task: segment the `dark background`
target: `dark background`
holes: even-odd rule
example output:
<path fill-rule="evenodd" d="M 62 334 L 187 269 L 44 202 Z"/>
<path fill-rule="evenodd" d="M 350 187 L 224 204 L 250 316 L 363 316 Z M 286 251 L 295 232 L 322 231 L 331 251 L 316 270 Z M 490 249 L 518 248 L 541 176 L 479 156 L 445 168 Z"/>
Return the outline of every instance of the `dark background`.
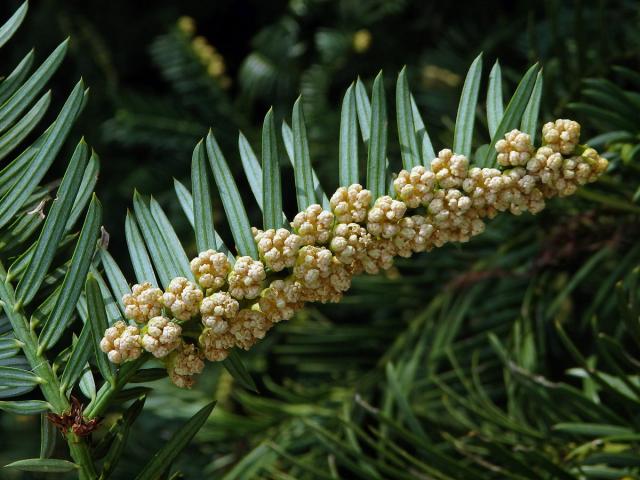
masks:
<path fill-rule="evenodd" d="M 544 111 L 558 113 L 580 90 L 580 78 L 605 74 L 611 63 L 633 64 L 638 59 L 629 41 L 635 2 L 527 2 L 317 1 L 199 1 L 111 2 L 38 0 L 31 3 L 29 18 L 9 49 L 2 49 L 2 63 L 15 64 L 32 45 L 40 59 L 69 34 L 72 38 L 69 56 L 52 85 L 55 92 L 65 92 L 81 75 L 91 90 L 91 99 L 77 128 L 103 159 L 98 194 L 107 207 L 105 225 L 111 233 L 112 250 L 116 256 L 124 252 L 123 219 L 134 189 L 158 198 L 180 230 L 185 226 L 173 193 L 172 177 L 188 182 L 188 168 L 192 147 L 212 126 L 231 163 L 237 165 L 237 128 L 241 128 L 257 149 L 258 132 L 264 112 L 273 104 L 277 118 L 288 118 L 295 98 L 302 92 L 313 141 L 313 160 L 329 191 L 335 184 L 337 121 L 342 93 L 358 75 L 369 85 L 379 70 L 386 72 L 387 93 L 392 92 L 396 73 L 407 64 L 412 88 L 428 122 L 430 135 L 449 143 L 460 86 L 469 63 L 482 50 L 486 72 L 498 56 L 510 89 L 528 65 L 541 60 L 546 76 Z M 178 18 L 187 15 L 195 21 L 195 35 L 200 35 L 220 53 L 225 65 L 226 88 L 217 88 L 214 81 L 199 82 L 203 72 L 183 67 L 178 75 L 167 74 L 173 60 L 165 49 L 152 54 L 154 44 L 161 35 L 176 35 Z M 354 46 L 354 36 L 363 31 L 369 36 L 368 46 L 360 51 Z M 252 58 L 261 58 L 270 70 L 266 73 L 247 65 Z M 5 17 L 20 4 L 10 0 L 1 5 L 0 11 Z M 201 83 L 193 90 L 180 84 Z M 182 48 L 181 55 L 189 60 L 188 48 Z"/>

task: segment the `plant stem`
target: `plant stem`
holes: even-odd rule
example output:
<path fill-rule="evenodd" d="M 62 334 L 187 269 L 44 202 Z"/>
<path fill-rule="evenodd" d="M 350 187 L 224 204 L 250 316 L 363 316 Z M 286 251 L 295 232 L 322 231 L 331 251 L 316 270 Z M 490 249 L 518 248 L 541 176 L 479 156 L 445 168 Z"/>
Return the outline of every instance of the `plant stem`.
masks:
<path fill-rule="evenodd" d="M 41 380 L 40 388 L 45 398 L 52 407 L 54 412 L 60 414 L 70 408 L 70 404 L 64 393 L 48 359 L 42 354 L 38 352 L 38 341 L 36 333 L 31 327 L 22 310 L 22 305 L 16 301 L 13 287 L 7 280 L 7 275 L 4 267 L 0 262 L 0 298 L 2 306 L 12 326 L 13 331 L 17 339 L 23 344 L 22 349 L 33 371 Z M 79 479 L 84 480 L 97 479 L 97 474 L 87 445 L 84 440 L 71 432 L 66 437 L 71 455 L 75 463 L 79 465 Z"/>
<path fill-rule="evenodd" d="M 88 446 L 82 438 L 71 432 L 67 433 L 67 440 L 71 456 L 76 464 L 80 466 L 79 474 L 79 478 L 83 480 L 92 480 L 97 478 L 97 473 L 94 466 Z"/>
<path fill-rule="evenodd" d="M 106 381 L 97 393 L 96 397 L 87 407 L 84 413 L 87 418 L 94 418 L 102 415 L 106 409 L 112 397 L 120 391 L 128 383 L 131 378 L 148 359 L 148 355 L 144 354 L 136 360 L 124 364 L 119 370 L 116 377 L 116 381 L 112 384 Z"/>

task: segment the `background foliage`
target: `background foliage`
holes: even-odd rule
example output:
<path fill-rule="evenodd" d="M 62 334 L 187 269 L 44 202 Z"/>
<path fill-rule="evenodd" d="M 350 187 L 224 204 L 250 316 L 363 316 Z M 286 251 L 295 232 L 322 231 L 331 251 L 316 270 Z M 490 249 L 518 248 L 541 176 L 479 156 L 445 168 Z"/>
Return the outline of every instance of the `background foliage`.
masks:
<path fill-rule="evenodd" d="M 256 145 L 264 113 L 272 104 L 279 123 L 302 91 L 314 166 L 326 186 L 335 186 L 341 93 L 358 75 L 369 88 L 379 69 L 386 71 L 387 92 L 392 92 L 395 75 L 406 63 L 410 85 L 436 146 L 451 145 L 458 98 L 468 64 L 483 50 L 485 70 L 499 57 L 507 99 L 526 66 L 539 60 L 546 76 L 541 119 L 569 116 L 580 121 L 589 144 L 606 151 L 612 165 L 606 178 L 569 201 L 553 201 L 542 215 L 495 219 L 486 233 L 464 246 L 449 246 L 400 264 L 390 277 L 360 278 L 341 305 L 306 310 L 293 321 L 281 325 L 245 359 L 261 393 L 257 395 L 238 386 L 222 368 L 211 368 L 194 391 L 180 393 L 165 380 L 155 382 L 144 413 L 129 433 L 129 445 L 113 478 L 129 478 L 179 425 L 215 397 L 219 401 L 214 413 L 176 464 L 188 478 L 262 478 L 633 478 L 639 477 L 638 283 L 638 245 L 640 129 L 640 12 L 637 2 L 521 2 L 469 5 L 377 0 L 333 2 L 315 0 L 283 2 L 158 2 L 152 10 L 134 2 L 64 2 L 45 0 L 35 3 L 12 48 L 2 50 L 3 65 L 14 65 L 35 42 L 38 52 L 47 51 L 71 33 L 69 57 L 51 85 L 69 90 L 82 73 L 93 97 L 83 113 L 82 131 L 104 160 L 97 189 L 105 208 L 103 223 L 111 234 L 109 251 L 117 258 L 126 258 L 123 227 L 133 188 L 156 196 L 181 234 L 190 228 L 173 193 L 172 176 L 186 183 L 193 146 L 212 124 L 224 152 L 235 152 L 238 128 Z M 0 463 L 37 455 L 39 424 L 33 418 L 1 414 L 2 439 L 20 432 L 34 441 L 12 442 L 0 451 Z M 5 19 L 19 4 L 7 1 L 1 14 Z M 52 179 L 63 174 L 63 161 L 49 173 Z M 397 142 L 390 142 L 390 158 L 398 160 Z M 227 156 L 233 170 L 240 171 L 239 158 Z M 488 142 L 478 132 L 474 146 Z M 286 208 L 292 209 L 295 199 L 285 197 Z"/>

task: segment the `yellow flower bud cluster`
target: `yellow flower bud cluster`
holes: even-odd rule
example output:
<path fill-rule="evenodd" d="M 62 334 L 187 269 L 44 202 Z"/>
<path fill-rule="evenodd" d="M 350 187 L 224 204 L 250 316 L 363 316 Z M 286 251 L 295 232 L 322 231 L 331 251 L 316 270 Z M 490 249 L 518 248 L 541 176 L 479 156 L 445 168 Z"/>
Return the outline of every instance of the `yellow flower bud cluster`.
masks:
<path fill-rule="evenodd" d="M 571 155 L 578 145 L 580 133 L 580 126 L 576 121 L 565 119 L 559 119 L 552 122 L 548 122 L 543 126 L 542 131 L 543 144 L 551 148 L 554 152 L 558 152 L 564 155 Z"/>
<path fill-rule="evenodd" d="M 344 264 L 355 267 L 359 261 L 360 263 L 366 254 L 368 246 L 373 239 L 366 229 L 357 223 L 342 223 L 335 226 L 330 245 L 330 249 L 339 261 Z"/>
<path fill-rule="evenodd" d="M 301 238 L 302 245 L 326 244 L 329 240 L 331 235 L 334 222 L 334 214 L 328 211 L 323 210 L 321 206 L 317 204 L 312 204 L 303 211 L 297 214 L 291 224 L 293 229 Z"/>
<path fill-rule="evenodd" d="M 464 179 L 467 177 L 469 162 L 466 156 L 455 154 L 449 149 L 443 149 L 438 153 L 438 157 L 432 160 L 431 165 L 432 172 L 435 174 L 436 180 L 440 188 L 448 189 L 461 186 Z"/>
<path fill-rule="evenodd" d="M 436 181 L 435 173 L 420 165 L 412 168 L 411 171 L 402 170 L 395 179 L 393 183 L 397 198 L 405 203 L 408 208 L 416 208 L 422 205 L 426 206 L 434 198 L 434 189 Z"/>
<path fill-rule="evenodd" d="M 266 277 L 264 266 L 262 262 L 254 260 L 249 256 L 242 256 L 237 259 L 232 271 L 229 276 L 229 292 L 231 296 L 239 300 L 245 299 L 253 299 L 259 296 L 262 289 L 262 284 Z"/>
<path fill-rule="evenodd" d="M 347 187 L 339 187 L 330 200 L 330 206 L 335 217 L 338 223 L 353 223 L 351 222 L 361 223 L 365 221 L 370 204 L 372 199 L 370 191 L 365 189 L 359 184 L 354 184 Z"/>
<path fill-rule="evenodd" d="M 375 238 L 368 244 L 366 252 L 361 261 L 362 269 L 355 268 L 354 273 L 361 273 L 362 270 L 369 274 L 378 274 L 382 270 L 389 270 L 393 265 L 394 258 L 398 253 L 397 248 L 392 240 L 380 238 Z"/>
<path fill-rule="evenodd" d="M 207 74 L 218 82 L 222 88 L 227 88 L 231 82 L 230 78 L 226 74 L 226 65 L 223 57 L 217 50 L 204 36 L 200 35 L 196 36 L 196 22 L 192 17 L 184 16 L 178 19 L 176 26 L 180 35 L 190 41 L 189 45 L 192 52 L 205 69 Z"/>
<path fill-rule="evenodd" d="M 100 347 L 103 352 L 107 354 L 109 360 L 113 363 L 118 364 L 128 360 L 132 360 L 136 359 L 141 355 L 140 334 L 138 327 L 129 325 L 122 321 L 118 321 L 112 327 L 108 327 L 100 343 Z"/>
<path fill-rule="evenodd" d="M 434 231 L 434 225 L 428 222 L 426 217 L 419 215 L 415 215 L 410 217 L 404 217 L 400 222 L 400 231 L 393 240 L 393 243 L 399 256 L 407 258 L 413 254 L 424 251 L 430 248 L 430 239 Z"/>
<path fill-rule="evenodd" d="M 145 323 L 150 319 L 156 316 L 160 315 L 163 306 L 162 299 L 162 291 L 158 288 L 154 288 L 148 281 L 141 284 L 137 284 L 132 287 L 132 293 L 124 295 L 122 300 L 125 307 L 125 313 L 126 317 L 140 324 Z"/>
<path fill-rule="evenodd" d="M 505 167 L 516 167 L 526 165 L 533 153 L 533 146 L 531 142 L 531 136 L 516 129 L 515 129 L 506 134 L 504 138 L 498 141 L 495 146 L 497 153 L 497 161 L 500 166 Z"/>
<path fill-rule="evenodd" d="M 230 321 L 229 332 L 233 337 L 236 345 L 246 350 L 250 349 L 258 340 L 263 339 L 267 331 L 271 328 L 272 324 L 267 318 L 265 314 L 258 309 L 246 308 L 239 311 L 237 315 Z"/>
<path fill-rule="evenodd" d="M 594 149 L 588 147 L 579 155 L 571 156 L 567 158 L 549 146 L 539 148 L 533 159 L 528 162 L 527 169 L 530 175 L 534 175 L 539 178 L 544 196 L 549 198 L 557 195 L 561 197 L 573 194 L 579 186 L 595 181 L 606 169 L 608 164 L 606 159 L 600 157 Z"/>
<path fill-rule="evenodd" d="M 203 298 L 203 292 L 192 282 L 183 277 L 177 277 L 172 279 L 166 291 L 162 296 L 163 303 L 171 312 L 173 316 L 179 320 L 187 320 L 194 316 L 199 310 L 201 302 Z"/>
<path fill-rule="evenodd" d="M 230 262 L 228 261 L 227 256 L 223 253 L 211 249 L 201 253 L 190 262 L 190 268 L 200 286 L 204 289 L 209 289 L 218 290 L 224 286 L 228 274 L 231 268 Z"/>
<path fill-rule="evenodd" d="M 385 195 L 373 200 L 370 192 L 359 185 L 340 187 L 330 199 L 330 212 L 315 204 L 297 214 L 289 229 L 252 230 L 260 260 L 239 256 L 232 265 L 224 254 L 210 250 L 201 253 L 189 263 L 197 284 L 183 277 L 173 278 L 164 292 L 148 283 L 133 286 L 132 292 L 122 297 L 126 316 L 144 327 L 130 326 L 120 321 L 105 332 L 101 348 L 115 364 L 137 358 L 144 349 L 165 362 L 171 379 L 179 386 L 190 387 L 203 367 L 203 360 L 222 361 L 232 348 L 248 349 L 265 336 L 275 323 L 289 319 L 308 302 L 337 302 L 350 287 L 353 276 L 364 272 L 374 274 L 390 269 L 396 256 L 406 257 L 452 242 L 465 242 L 485 229 L 484 219 L 503 211 L 520 214 L 526 211 L 537 213 L 545 207 L 545 198 L 569 195 L 581 185 L 595 181 L 606 169 L 607 161 L 591 148 L 578 147 L 579 124 L 566 120 L 558 120 L 543 127 L 543 146 L 534 151 L 529 135 L 513 129 L 496 143 L 498 168 L 470 167 L 466 157 L 445 149 L 431 162 L 431 169 L 420 165 L 400 172 L 394 179 L 395 198 Z M 186 335 L 180 324 L 194 320 Z"/>
<path fill-rule="evenodd" d="M 323 303 L 330 302 L 338 302 L 351 283 L 351 275 L 343 264 L 325 247 L 305 246 L 300 251 L 297 262 L 293 269 L 293 279 L 301 284 L 300 300 L 313 302 L 318 301 Z"/>
<path fill-rule="evenodd" d="M 194 34 L 196 30 L 196 26 L 195 21 L 192 17 L 188 16 L 181 16 L 177 22 L 177 29 L 186 35 L 189 36 Z"/>
<path fill-rule="evenodd" d="M 367 222 L 366 227 L 369 233 L 375 237 L 380 237 L 386 239 L 390 239 L 394 237 L 400 229 L 399 224 L 405 213 L 407 208 L 406 204 L 401 201 L 392 199 L 390 196 L 382 196 L 376 200 L 373 206 L 369 211 L 367 217 Z"/>
<path fill-rule="evenodd" d="M 302 243 L 301 237 L 284 228 L 276 229 L 270 229 L 265 231 L 259 230 L 254 227 L 252 230 L 259 252 L 261 258 L 266 266 L 275 272 L 278 272 L 294 265 L 298 251 Z"/>
<path fill-rule="evenodd" d="M 143 334 L 141 340 L 141 344 L 144 349 L 158 358 L 164 357 L 179 346 L 181 339 L 182 330 L 180 325 L 163 316 L 158 316 L 151 319 L 143 330 Z"/>
<path fill-rule="evenodd" d="M 290 278 L 274 280 L 269 287 L 264 290 L 258 303 L 260 311 L 262 311 L 270 322 L 274 323 L 292 318 L 296 311 L 302 308 L 303 304 L 301 299 L 302 293 L 302 284 Z"/>
<path fill-rule="evenodd" d="M 199 338 L 199 344 L 204 357 L 210 361 L 220 361 L 225 360 L 228 356 L 229 350 L 233 348 L 235 344 L 235 339 L 233 335 L 228 332 L 228 324 L 225 323 L 226 330 L 223 332 L 215 330 L 211 328 L 205 328 L 202 332 Z"/>
<path fill-rule="evenodd" d="M 209 296 L 204 298 L 200 306 L 201 319 L 204 326 L 210 328 L 217 333 L 222 333 L 226 332 L 228 328 L 227 321 L 233 318 L 237 313 L 239 309 L 239 302 L 232 297 L 228 292 L 217 292 Z"/>
<path fill-rule="evenodd" d="M 353 34 L 353 40 L 352 42 L 354 51 L 359 54 L 363 53 L 368 50 L 371 44 L 372 40 L 372 36 L 369 30 L 365 29 L 360 29 Z"/>
<path fill-rule="evenodd" d="M 204 367 L 203 354 L 195 345 L 188 343 L 182 342 L 177 349 L 168 356 L 166 365 L 169 377 L 174 384 L 181 388 L 191 388 L 195 382 L 194 376 L 201 373 Z"/>

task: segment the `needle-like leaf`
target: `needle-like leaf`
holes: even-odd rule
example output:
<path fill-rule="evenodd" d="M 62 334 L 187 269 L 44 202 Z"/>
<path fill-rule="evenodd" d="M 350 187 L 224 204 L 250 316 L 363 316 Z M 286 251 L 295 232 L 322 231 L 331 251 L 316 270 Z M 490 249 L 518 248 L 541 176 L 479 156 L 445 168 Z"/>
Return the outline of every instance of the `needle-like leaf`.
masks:
<path fill-rule="evenodd" d="M 280 155 L 278 151 L 278 138 L 276 134 L 276 126 L 273 117 L 273 109 L 269 109 L 264 119 L 262 130 L 262 221 L 264 230 L 272 228 L 276 229 L 282 227 L 282 186 L 280 182 Z"/>
<path fill-rule="evenodd" d="M 28 8 L 28 3 L 26 0 L 14 13 L 0 28 L 0 47 L 2 47 L 13 35 L 21 25 L 26 15 Z"/>
<path fill-rule="evenodd" d="M 347 90 L 343 99 L 341 113 L 340 131 L 339 152 L 339 185 L 344 186 L 359 183 L 358 137 L 357 126 L 357 114 L 355 96 L 355 86 L 353 83 Z"/>
<path fill-rule="evenodd" d="M 188 257 L 175 231 L 168 218 L 159 204 L 152 196 L 150 202 L 150 212 L 156 225 L 156 231 L 160 233 L 160 238 L 162 241 L 162 250 L 156 251 L 160 254 L 172 257 L 172 273 L 174 277 L 179 276 L 185 277 L 191 280 L 196 281 L 190 268 Z"/>
<path fill-rule="evenodd" d="M 85 94 L 82 80 L 75 87 L 62 108 L 56 120 L 46 136 L 42 145 L 37 151 L 30 163 L 30 168 L 24 171 L 0 200 L 0 227 L 4 227 L 23 206 L 31 194 L 35 190 L 53 162 L 72 128 L 73 123 L 83 107 Z"/>
<path fill-rule="evenodd" d="M 13 151 L 13 149 L 21 143 L 32 131 L 38 124 L 46 112 L 50 104 L 51 96 L 51 92 L 46 92 L 33 107 L 0 138 L 0 159 L 4 158 Z"/>
<path fill-rule="evenodd" d="M 300 96 L 294 104 L 292 118 L 294 172 L 297 203 L 300 211 L 306 209 L 309 205 L 317 203 L 311 165 L 305 120 L 302 104 L 302 99 Z"/>
<path fill-rule="evenodd" d="M 36 415 L 40 413 L 51 411 L 51 406 L 49 403 L 42 400 L 19 400 L 13 401 L 5 400 L 0 402 L 0 410 L 18 415 Z"/>
<path fill-rule="evenodd" d="M 34 56 L 34 52 L 32 49 L 19 63 L 14 69 L 0 84 L 0 105 L 4 104 L 6 100 L 12 96 L 18 88 L 22 85 L 30 70 L 33 64 Z"/>
<path fill-rule="evenodd" d="M 77 221 L 84 213 L 87 205 L 92 197 L 95 185 L 97 184 L 100 163 L 98 155 L 93 151 L 90 158 L 84 173 L 82 181 L 75 198 L 73 206 L 66 223 L 65 232 L 71 231 Z"/>
<path fill-rule="evenodd" d="M 263 210 L 263 174 L 262 169 L 256 155 L 244 134 L 240 131 L 239 135 L 238 144 L 240 156 L 243 168 L 253 195 L 261 211 Z"/>
<path fill-rule="evenodd" d="M 362 138 L 363 142 L 368 146 L 370 135 L 371 125 L 371 104 L 365 87 L 359 77 L 357 78 L 355 90 L 356 110 Z"/>
<path fill-rule="evenodd" d="M 202 426 L 209 416 L 215 406 L 215 401 L 205 406 L 199 411 L 175 433 L 171 437 L 159 451 L 153 456 L 149 462 L 136 477 L 136 480 L 155 480 L 161 477 L 164 472 L 168 469 L 175 459 L 188 444 Z"/>
<path fill-rule="evenodd" d="M 212 132 L 210 131 L 206 140 L 206 147 L 209 160 L 220 195 L 233 237 L 236 243 L 236 249 L 240 255 L 250 256 L 257 259 L 258 253 L 256 245 L 251 232 L 251 226 L 238 189 L 231 172 Z"/>
<path fill-rule="evenodd" d="M 535 144 L 536 135 L 540 109 L 544 79 L 542 70 L 540 70 L 537 75 L 534 87 L 522 117 L 521 126 L 521 131 L 530 135 L 532 144 Z"/>
<path fill-rule="evenodd" d="M 67 217 L 70 213 L 78 190 L 82 181 L 84 171 L 88 158 L 88 148 L 85 142 L 81 141 L 77 146 L 57 193 L 57 199 L 53 203 L 49 212 L 32 256 L 24 275 L 18 285 L 16 291 L 17 298 L 24 304 L 29 303 L 35 296 L 50 266 L 63 235 Z"/>
<path fill-rule="evenodd" d="M 469 157 L 471 153 L 477 102 L 478 98 L 482 69 L 482 54 L 481 52 L 472 63 L 467 74 L 460 99 L 454 133 L 454 137 L 453 150 L 456 154 L 460 154 Z"/>
<path fill-rule="evenodd" d="M 55 448 L 57 436 L 57 429 L 45 414 L 41 414 L 40 443 L 40 458 L 48 458 L 52 455 Z"/>
<path fill-rule="evenodd" d="M 396 111 L 401 154 L 404 169 L 409 170 L 414 167 L 421 164 L 417 141 L 411 102 L 411 95 L 406 74 L 406 67 L 404 67 L 398 75 L 396 86 Z"/>
<path fill-rule="evenodd" d="M 262 195 L 263 227 L 265 230 L 270 229 L 276 229 L 282 227 L 282 196 L 278 147 L 275 123 L 273 116 L 273 111 L 271 108 L 267 113 L 263 122 L 262 137 Z"/>
<path fill-rule="evenodd" d="M 401 388 L 396 371 L 391 363 L 387 363 L 386 368 L 386 375 L 390 391 L 393 395 L 398 406 L 413 433 L 421 437 L 426 438 L 426 434 L 420 423 L 414 413 L 407 398 L 407 394 Z"/>
<path fill-rule="evenodd" d="M 80 335 L 72 350 L 70 357 L 66 365 L 61 378 L 61 390 L 66 391 L 75 385 L 82 373 L 93 349 L 92 344 L 92 327 L 89 322 L 85 322 Z M 84 318 L 88 317 L 88 313 L 85 312 Z"/>
<path fill-rule="evenodd" d="M 227 370 L 236 381 L 245 388 L 256 393 L 258 392 L 257 388 L 251 376 L 244 365 L 236 349 L 234 349 L 229 352 L 228 358 L 223 361 L 223 364 Z"/>
<path fill-rule="evenodd" d="M 115 426 L 118 427 L 118 431 L 105 457 L 101 474 L 101 478 L 109 478 L 114 469 L 115 469 L 122 454 L 125 450 L 130 430 L 134 421 L 142 411 L 147 396 L 141 396 L 135 400 L 132 404 L 126 411 L 121 421 Z"/>
<path fill-rule="evenodd" d="M 216 240 L 213 216 L 212 194 L 210 184 L 203 143 L 201 139 L 196 146 L 193 152 L 191 172 L 193 197 L 193 221 L 198 251 L 201 252 L 211 249 L 217 250 L 218 246 Z"/>
<path fill-rule="evenodd" d="M 111 290 L 117 299 L 120 307 L 123 311 L 124 307 L 121 300 L 124 295 L 130 292 L 130 289 L 126 278 L 118 265 L 111 255 L 107 250 L 101 248 L 99 252 L 99 257 L 104 269 Z"/>
<path fill-rule="evenodd" d="M 6 465 L 3 468 L 11 470 L 16 470 L 28 472 L 51 473 L 65 473 L 80 469 L 80 467 L 76 464 L 66 460 L 59 459 L 37 458 L 17 461 Z"/>
<path fill-rule="evenodd" d="M 48 402 L 40 400 L 23 400 L 21 401 L 0 401 L 0 410 L 19 415 L 34 415 L 52 410 L 51 406 Z"/>
<path fill-rule="evenodd" d="M 138 283 L 149 282 L 156 286 L 159 286 L 147 249 L 141 234 L 134 214 L 127 210 L 125 225 L 125 234 L 127 245 Z"/>
<path fill-rule="evenodd" d="M 5 387 L 28 387 L 37 385 L 43 382 L 41 379 L 33 373 L 29 371 L 17 368 L 0 366 L 0 386 Z"/>
<path fill-rule="evenodd" d="M 26 109 L 39 93 L 60 65 L 66 54 L 68 44 L 68 40 L 64 40 L 49 56 L 9 99 L 9 100 L 0 107 L 0 132 L 5 131 Z"/>
<path fill-rule="evenodd" d="M 185 214 L 189 223 L 195 231 L 195 225 L 193 203 L 193 198 L 190 192 L 185 185 L 178 180 L 174 178 L 174 189 L 179 202 L 182 209 Z"/>
<path fill-rule="evenodd" d="M 188 259 L 172 228 L 158 204 L 152 198 L 148 206 L 139 193 L 134 192 L 134 211 L 143 237 L 149 252 L 155 252 L 151 260 L 159 276 L 163 286 L 167 286 L 174 277 L 181 276 L 192 279 L 192 273 L 189 267 Z"/>
<path fill-rule="evenodd" d="M 411 95 L 411 103 L 413 115 L 413 119 L 418 141 L 421 146 L 423 165 L 430 166 L 431 161 L 436 157 L 434 149 L 429 135 L 427 131 L 423 120 L 421 116 L 413 95 Z"/>
<path fill-rule="evenodd" d="M 90 273 L 87 277 L 86 284 L 86 294 L 88 313 L 88 323 L 91 328 L 91 339 L 96 357 L 96 362 L 99 370 L 105 380 L 113 384 L 115 380 L 114 373 L 115 370 L 113 364 L 109 362 L 107 356 L 100 348 L 100 342 L 109 324 L 100 287 L 94 276 Z"/>
<path fill-rule="evenodd" d="M 386 193 L 386 160 L 387 138 L 387 121 L 386 104 L 382 71 L 376 77 L 373 86 L 369 143 L 367 169 L 367 187 L 372 193 L 372 198 L 378 198 Z"/>
<path fill-rule="evenodd" d="M 84 280 L 87 276 L 96 247 L 96 242 L 99 235 L 99 227 L 101 222 L 102 212 L 101 204 L 94 195 L 89 208 L 81 232 L 72 257 L 71 264 L 62 283 L 56 303 L 39 336 L 39 350 L 44 351 L 55 345 L 62 335 L 70 320 L 82 291 Z"/>
<path fill-rule="evenodd" d="M 0 359 L 10 358 L 16 355 L 19 351 L 21 347 L 22 343 L 15 338 L 10 336 L 5 337 L 0 337 Z"/>
<path fill-rule="evenodd" d="M 500 121 L 503 115 L 504 105 L 503 105 L 502 82 L 502 77 L 500 63 L 496 61 L 489 75 L 489 83 L 486 103 L 487 119 L 490 137 L 493 138 Z"/>
<path fill-rule="evenodd" d="M 533 91 L 539 66 L 535 64 L 525 73 L 505 110 L 505 111 L 493 137 L 485 158 L 480 162 L 478 162 L 480 167 L 488 167 L 493 165 L 497 156 L 495 145 L 500 138 L 511 129 L 518 127 Z"/>
<path fill-rule="evenodd" d="M 95 380 L 93 374 L 89 365 L 85 363 L 85 367 L 81 375 L 78 385 L 83 395 L 92 401 L 96 399 L 96 389 Z"/>
<path fill-rule="evenodd" d="M 193 219 L 194 215 L 193 208 L 193 197 L 186 187 L 180 182 L 174 178 L 174 186 L 181 206 L 185 215 L 191 224 L 193 225 Z M 217 247 L 217 250 L 226 254 L 232 263 L 236 260 L 216 230 L 214 230 L 215 239 Z"/>
<path fill-rule="evenodd" d="M 283 120 L 282 129 L 282 136 L 285 147 L 291 166 L 295 169 L 293 139 L 293 134 L 291 129 L 287 123 Z M 330 207 L 329 200 L 321 185 L 318 177 L 313 167 L 311 170 L 315 195 L 315 198 L 320 198 L 322 207 L 328 210 Z"/>

